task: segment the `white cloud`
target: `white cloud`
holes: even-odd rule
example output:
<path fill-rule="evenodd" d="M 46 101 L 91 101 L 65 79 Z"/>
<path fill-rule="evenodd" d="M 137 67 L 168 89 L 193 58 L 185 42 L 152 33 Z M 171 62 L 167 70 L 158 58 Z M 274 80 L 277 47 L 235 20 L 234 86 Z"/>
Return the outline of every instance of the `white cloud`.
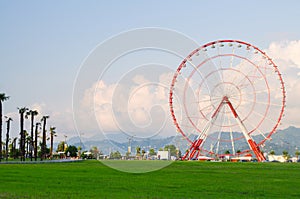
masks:
<path fill-rule="evenodd" d="M 300 80 L 299 76 L 300 72 L 300 39 L 295 41 L 290 41 L 272 42 L 269 47 L 266 51 L 268 55 L 272 58 L 279 67 L 279 69 L 283 75 L 285 86 L 287 93 L 287 99 L 285 112 L 285 116 L 283 120 L 283 124 L 282 128 L 285 128 L 291 125 L 295 126 L 300 127 L 300 123 L 298 114 L 300 111 Z"/>
<path fill-rule="evenodd" d="M 165 81 L 165 77 L 170 78 L 171 73 L 167 74 L 162 73 L 158 79 L 162 81 L 152 82 L 143 75 L 138 74 L 132 77 L 130 82 L 126 80 L 126 83 L 122 82 L 118 84 L 107 84 L 102 80 L 94 84 L 91 88 L 87 89 L 83 98 L 81 105 L 83 112 L 88 112 L 90 116 L 87 116 L 80 121 L 80 123 L 88 123 L 87 119 L 95 116 L 101 130 L 105 132 L 112 131 L 121 131 L 141 137 L 148 137 L 160 133 L 166 133 L 166 121 L 170 122 L 168 102 L 168 94 L 169 84 L 164 84 L 161 82 Z M 174 132 L 174 127 L 170 124 L 168 129 L 172 128 L 172 132 Z"/>

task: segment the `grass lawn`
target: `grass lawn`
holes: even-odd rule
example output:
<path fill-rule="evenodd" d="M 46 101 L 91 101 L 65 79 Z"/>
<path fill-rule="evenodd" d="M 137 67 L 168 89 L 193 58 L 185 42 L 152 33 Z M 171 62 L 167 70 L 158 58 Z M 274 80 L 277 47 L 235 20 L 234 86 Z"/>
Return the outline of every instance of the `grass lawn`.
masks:
<path fill-rule="evenodd" d="M 137 174 L 121 172 L 110 168 L 99 162 L 94 160 L 78 162 L 66 163 L 26 164 L 0 164 L 0 198 L 107 198 L 218 198 L 300 198 L 300 163 L 247 163 L 193 162 L 175 162 L 167 167 L 157 171 Z M 126 162 L 130 166 L 131 160 Z"/>

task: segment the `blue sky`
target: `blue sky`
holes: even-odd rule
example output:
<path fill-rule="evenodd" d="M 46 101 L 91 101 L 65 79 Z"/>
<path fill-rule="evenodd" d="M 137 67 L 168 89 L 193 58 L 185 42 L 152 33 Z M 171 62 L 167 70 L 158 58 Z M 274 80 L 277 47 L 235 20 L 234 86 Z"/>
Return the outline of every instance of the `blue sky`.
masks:
<path fill-rule="evenodd" d="M 42 104 L 54 112 L 63 112 L 72 109 L 72 98 L 73 84 L 80 66 L 89 53 L 97 45 L 112 36 L 131 29 L 147 27 L 158 27 L 176 30 L 192 38 L 200 44 L 219 39 L 230 38 L 244 40 L 264 49 L 268 48 L 272 42 L 289 41 L 295 41 L 300 39 L 299 13 L 300 1 L 263 1 L 256 0 L 252 1 L 0 1 L 0 67 L 1 71 L 0 92 L 4 92 L 11 97 L 9 101 L 5 102 L 5 113 L 17 112 L 16 107 L 29 106 L 36 104 Z M 67 131 L 75 130 L 62 125 L 57 128 Z"/>

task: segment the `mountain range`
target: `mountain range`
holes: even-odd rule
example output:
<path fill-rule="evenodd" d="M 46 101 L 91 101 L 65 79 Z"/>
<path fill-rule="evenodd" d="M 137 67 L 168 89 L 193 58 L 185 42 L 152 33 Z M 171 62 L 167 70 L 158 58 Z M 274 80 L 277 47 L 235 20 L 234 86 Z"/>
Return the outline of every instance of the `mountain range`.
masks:
<path fill-rule="evenodd" d="M 82 146 L 82 150 L 88 150 L 95 146 L 104 154 L 109 154 L 114 151 L 118 151 L 122 154 L 126 154 L 130 142 L 132 152 L 138 146 L 147 151 L 151 148 L 158 150 L 163 147 L 167 145 L 173 144 L 177 147 L 182 151 L 184 151 L 188 148 L 187 141 L 180 136 L 161 137 L 157 137 L 146 139 L 140 139 L 131 137 L 123 133 L 117 132 L 104 135 L 100 134 L 96 134 L 95 136 L 87 138 L 85 137 L 73 137 L 67 140 L 68 145 Z M 300 149 L 300 128 L 291 126 L 283 130 L 279 130 L 271 136 L 271 140 L 265 142 L 265 146 L 261 149 L 267 153 L 274 149 L 275 154 L 281 154 L 285 149 L 292 156 L 294 156 L 296 150 Z"/>

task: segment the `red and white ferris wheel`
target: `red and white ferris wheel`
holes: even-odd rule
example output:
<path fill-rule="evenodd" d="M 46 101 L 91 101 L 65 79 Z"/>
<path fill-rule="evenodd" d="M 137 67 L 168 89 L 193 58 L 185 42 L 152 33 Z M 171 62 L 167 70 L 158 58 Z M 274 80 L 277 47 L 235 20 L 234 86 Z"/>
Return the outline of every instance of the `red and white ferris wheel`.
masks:
<path fill-rule="evenodd" d="M 266 141 L 271 139 L 271 135 L 276 132 L 282 118 L 285 106 L 286 96 L 284 84 L 281 74 L 272 59 L 266 55 L 266 53 L 251 44 L 242 41 L 234 40 L 220 40 L 208 43 L 196 49 L 192 52 L 182 61 L 173 77 L 170 89 L 169 98 L 170 109 L 173 120 L 178 132 L 189 142 L 189 146 L 182 159 L 196 159 L 200 156 L 204 155 L 214 157 L 218 157 L 226 155 L 237 156 L 244 153 L 253 153 L 256 157 L 258 161 L 264 161 L 265 158 L 260 149 Z"/>

